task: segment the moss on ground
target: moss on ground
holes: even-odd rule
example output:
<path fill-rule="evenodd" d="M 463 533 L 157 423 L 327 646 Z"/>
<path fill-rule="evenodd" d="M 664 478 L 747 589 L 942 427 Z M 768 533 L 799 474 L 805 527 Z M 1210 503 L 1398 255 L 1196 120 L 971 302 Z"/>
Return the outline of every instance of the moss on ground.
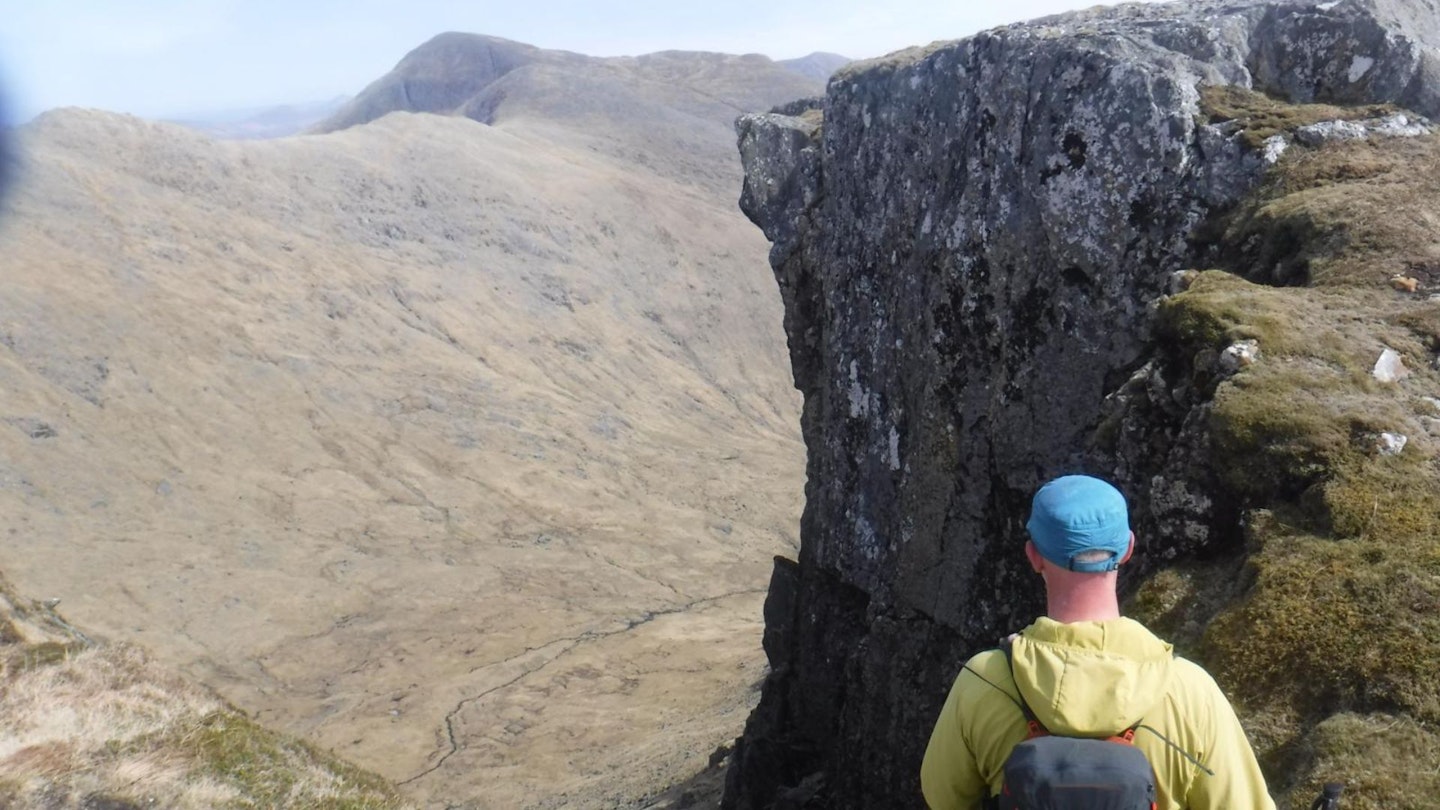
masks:
<path fill-rule="evenodd" d="M 1437 278 L 1421 277 L 1419 294 L 1392 289 L 1388 281 L 1397 272 L 1417 273 L 1436 249 L 1434 230 L 1415 223 L 1440 221 L 1439 171 L 1440 140 L 1428 137 L 1297 150 L 1280 162 L 1273 178 L 1228 221 L 1220 247 L 1235 273 L 1201 273 L 1188 290 L 1161 303 L 1156 332 L 1173 357 L 1194 358 L 1195 381 L 1214 390 L 1208 413 L 1212 458 L 1221 480 L 1246 507 L 1247 554 L 1240 560 L 1182 562 L 1155 574 L 1137 590 L 1126 610 L 1175 640 L 1181 651 L 1203 663 L 1237 702 L 1282 807 L 1305 808 L 1323 781 L 1347 782 L 1346 809 L 1431 806 L 1440 791 L 1440 490 L 1437 440 L 1440 379 L 1433 366 L 1440 339 L 1440 305 L 1424 295 Z M 1212 360 L 1227 345 L 1248 338 L 1259 342 L 1261 359 L 1228 378 L 1219 377 Z M 1379 383 L 1370 372 L 1385 347 L 1399 352 L 1410 375 L 1397 383 Z M 1298 278 L 1275 265 L 1303 263 L 1305 287 L 1261 286 L 1240 277 L 1292 284 Z M 1398 455 L 1381 454 L 1379 437 L 1384 431 L 1405 435 L 1410 441 Z M 1272 110 L 1286 128 L 1314 113 L 1313 109 Z"/>
<path fill-rule="evenodd" d="M 1333 716 L 1318 724 L 1300 751 L 1301 757 L 1313 761 L 1316 773 L 1349 773 L 1344 807 L 1360 806 L 1358 799 L 1386 808 L 1433 808 L 1440 790 L 1440 729 L 1403 716 L 1343 713 Z M 1420 767 L 1403 779 L 1396 779 L 1383 768 L 1374 768 L 1375 763 L 1430 763 L 1430 767 Z M 1304 784 L 1303 795 L 1318 793 L 1324 779 L 1312 778 Z"/>
<path fill-rule="evenodd" d="M 1207 628 L 1217 615 L 1228 607 L 1252 585 L 1252 573 L 1244 558 L 1186 561 L 1160 570 L 1145 581 L 1127 603 L 1126 614 L 1138 619 L 1158 635 L 1174 644 L 1178 654 L 1194 659 L 1202 658 L 1201 643 Z"/>

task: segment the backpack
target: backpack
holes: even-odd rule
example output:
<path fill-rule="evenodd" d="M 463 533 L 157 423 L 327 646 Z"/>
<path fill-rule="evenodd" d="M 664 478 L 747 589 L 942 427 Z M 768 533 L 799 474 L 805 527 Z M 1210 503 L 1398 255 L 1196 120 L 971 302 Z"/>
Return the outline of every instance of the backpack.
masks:
<path fill-rule="evenodd" d="M 1155 775 L 1146 755 L 1132 744 L 1140 722 L 1109 738 L 1081 738 L 1053 735 L 1038 719 L 1021 694 L 1017 702 L 1024 714 L 1029 732 L 1027 738 L 1015 746 L 1003 765 L 1004 779 L 1001 793 L 991 801 L 990 806 L 1002 810 L 1155 810 L 1157 799 Z M 1003 648 L 1013 676 L 1013 658 L 1008 642 Z"/>

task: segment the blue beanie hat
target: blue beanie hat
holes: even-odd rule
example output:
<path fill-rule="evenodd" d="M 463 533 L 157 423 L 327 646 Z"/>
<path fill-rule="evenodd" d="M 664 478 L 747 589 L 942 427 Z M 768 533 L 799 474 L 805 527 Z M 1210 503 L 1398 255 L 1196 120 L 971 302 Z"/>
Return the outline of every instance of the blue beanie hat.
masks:
<path fill-rule="evenodd" d="M 1100 479 L 1081 475 L 1071 475 L 1058 478 L 1042 486 L 1033 498 L 1031 515 L 1026 526 L 1032 541 L 1042 556 L 1053 564 L 1078 572 L 1095 573 L 1114 571 L 1131 546 L 1126 499 L 1115 487 Z M 1095 562 L 1076 562 L 1074 556 L 1092 550 L 1110 551 L 1113 555 L 1108 559 Z"/>

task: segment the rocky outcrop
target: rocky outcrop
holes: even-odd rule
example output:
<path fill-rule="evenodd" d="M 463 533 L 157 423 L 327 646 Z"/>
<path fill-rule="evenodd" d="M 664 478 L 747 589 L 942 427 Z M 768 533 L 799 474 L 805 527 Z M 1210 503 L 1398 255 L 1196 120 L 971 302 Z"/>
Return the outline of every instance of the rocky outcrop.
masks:
<path fill-rule="evenodd" d="M 1179 555 L 1238 541 L 1240 507 L 1204 467 L 1205 435 L 1192 419 L 1195 394 L 1167 373 L 1149 336 L 1154 306 L 1176 272 L 1208 258 L 1196 228 L 1249 192 L 1290 141 L 1280 134 L 1257 149 L 1234 124 L 1211 120 L 1202 110 L 1203 87 L 1234 84 L 1296 102 L 1392 102 L 1428 116 L 1440 112 L 1440 7 L 1432 0 L 1347 0 L 1328 3 L 1206 0 L 1186 4 L 1132 5 L 1047 18 L 848 68 L 833 78 L 819 112 L 744 116 L 737 125 L 747 179 L 741 205 L 771 241 L 809 455 L 800 560 L 777 565 L 767 609 L 766 649 L 773 670 L 733 761 L 725 807 L 917 807 L 917 766 L 935 714 L 962 659 L 1031 620 L 1041 605 L 1017 550 L 1031 492 L 1050 475 L 1082 469 L 1116 478 L 1130 495 L 1141 545 L 1131 578 Z M 1148 429 L 1100 441 L 1120 401 L 1145 409 Z"/>

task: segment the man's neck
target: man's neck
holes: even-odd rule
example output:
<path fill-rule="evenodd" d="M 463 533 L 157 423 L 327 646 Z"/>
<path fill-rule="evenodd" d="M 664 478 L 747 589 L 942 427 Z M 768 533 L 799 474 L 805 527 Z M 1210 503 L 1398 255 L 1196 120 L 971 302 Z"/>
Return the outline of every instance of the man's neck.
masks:
<path fill-rule="evenodd" d="M 1107 587 L 1087 588 L 1052 589 L 1048 594 L 1047 605 L 1047 616 L 1053 620 L 1062 623 L 1070 623 L 1086 621 L 1102 621 L 1121 617 L 1113 584 Z"/>

